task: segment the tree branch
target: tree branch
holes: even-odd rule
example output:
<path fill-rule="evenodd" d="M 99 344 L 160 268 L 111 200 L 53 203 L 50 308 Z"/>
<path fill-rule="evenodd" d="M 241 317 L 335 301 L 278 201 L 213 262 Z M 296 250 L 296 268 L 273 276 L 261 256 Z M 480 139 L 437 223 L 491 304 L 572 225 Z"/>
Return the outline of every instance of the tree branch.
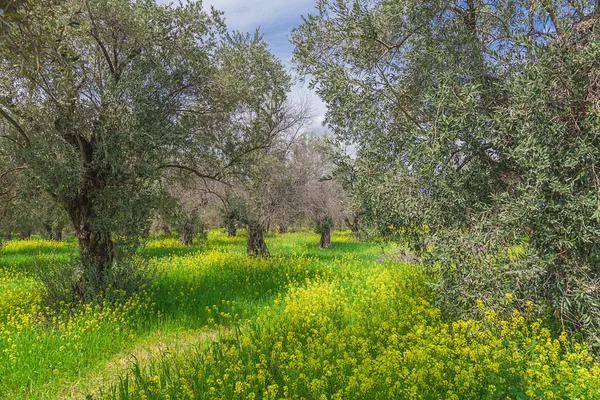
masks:
<path fill-rule="evenodd" d="M 92 27 L 91 33 L 93 37 L 99 46 L 102 52 L 104 57 L 107 62 L 112 75 L 118 81 L 118 77 L 117 72 L 114 66 L 110 56 L 106 48 L 100 38 L 98 34 L 97 26 L 89 5 L 89 2 L 86 0 L 85 2 L 88 13 Z"/>
<path fill-rule="evenodd" d="M 24 130 L 19 123 L 14 120 L 1 106 L 0 109 L 0 115 L 9 123 L 14 127 L 25 141 L 25 146 L 20 145 L 23 147 L 30 147 L 31 145 L 31 141 L 27 134 L 26 134 Z"/>
<path fill-rule="evenodd" d="M 185 170 L 194 174 L 199 177 L 204 179 L 208 179 L 212 180 L 228 185 L 227 183 L 222 181 L 218 174 L 213 175 L 209 175 L 202 173 L 195 169 L 191 167 L 183 165 L 168 163 L 170 164 L 163 164 L 157 167 L 157 169 L 161 169 L 172 168 L 178 169 Z"/>

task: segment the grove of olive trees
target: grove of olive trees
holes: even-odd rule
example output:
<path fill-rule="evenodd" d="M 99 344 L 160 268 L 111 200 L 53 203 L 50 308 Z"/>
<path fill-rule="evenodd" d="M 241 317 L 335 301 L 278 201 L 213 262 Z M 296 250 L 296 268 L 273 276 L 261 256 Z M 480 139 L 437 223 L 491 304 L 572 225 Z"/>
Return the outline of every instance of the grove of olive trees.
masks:
<path fill-rule="evenodd" d="M 600 1 L 585 0 L 318 0 L 308 9 L 305 2 L 243 2 L 142 0 L 0 0 L 0 377 L 0 398 L 188 399 L 295 398 L 332 399 L 443 398 L 600 399 Z M 314 101 L 297 101 L 306 81 Z"/>
<path fill-rule="evenodd" d="M 502 307 L 506 292 L 513 295 L 515 306 L 524 311 L 529 300 L 540 315 L 551 314 L 571 333 L 582 333 L 594 340 L 600 339 L 600 300 L 598 288 L 599 221 L 598 138 L 598 22 L 600 7 L 596 1 L 358 1 L 351 2 L 323 1 L 293 34 L 298 69 L 312 77 L 311 83 L 328 106 L 326 121 L 340 143 L 353 143 L 357 148 L 356 158 L 340 162 L 353 179 L 354 198 L 366 221 L 383 237 L 404 241 L 427 259 L 442 310 L 451 315 L 474 317 L 479 312 L 474 301 L 482 297 L 497 309 Z M 524 250 L 515 255 L 505 251 L 516 246 Z"/>

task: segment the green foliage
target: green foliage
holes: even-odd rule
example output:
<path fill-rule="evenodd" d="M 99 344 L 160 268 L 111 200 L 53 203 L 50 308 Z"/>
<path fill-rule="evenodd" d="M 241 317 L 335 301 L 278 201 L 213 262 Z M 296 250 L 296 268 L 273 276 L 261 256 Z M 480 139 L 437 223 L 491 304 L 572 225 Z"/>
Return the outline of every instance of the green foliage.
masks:
<path fill-rule="evenodd" d="M 107 370 L 107 363 L 119 365 L 130 358 L 128 354 L 152 344 L 161 334 L 177 336 L 185 330 L 193 337 L 203 335 L 211 317 L 218 322 L 226 321 L 206 309 L 216 307 L 225 310 L 224 302 L 233 302 L 240 315 L 249 318 L 279 293 L 287 290 L 288 285 L 301 283 L 316 276 L 344 269 L 338 260 L 345 252 L 354 251 L 361 260 L 371 258 L 378 250 L 368 245 L 346 242 L 344 234 L 334 236 L 334 241 L 340 242 L 336 249 L 325 255 L 318 252 L 316 235 L 306 233 L 268 239 L 273 255 L 271 259 L 256 258 L 248 259 L 245 253 L 245 237 L 229 238 L 218 230 L 209 231 L 208 243 L 192 246 L 181 246 L 176 239 L 151 240 L 137 253 L 148 265 L 143 276 L 151 279 L 145 288 L 128 297 L 119 290 L 113 290 L 108 298 L 86 304 L 57 303 L 56 307 L 44 306 L 45 287 L 38 276 L 51 273 L 39 270 L 60 270 L 61 265 L 67 276 L 72 272 L 65 269 L 77 252 L 77 244 L 74 240 L 61 242 L 34 240 L 7 242 L 0 252 L 0 323 L 3 327 L 0 333 L 0 397 L 13 399 L 68 396 L 72 394 L 74 381 L 80 382 L 75 397 L 85 397 L 87 391 L 96 391 L 101 381 L 109 382 L 114 371 Z"/>
<path fill-rule="evenodd" d="M 535 301 L 537 310 L 549 310 L 570 333 L 581 333 L 596 341 L 600 336 L 600 296 L 597 290 L 600 225 L 598 220 L 599 186 L 596 165 L 600 160 L 597 135 L 600 112 L 598 105 L 598 19 L 600 9 L 591 2 L 569 2 L 560 6 L 550 2 L 465 1 L 457 4 L 441 1 L 416 2 L 408 0 L 370 1 L 320 1 L 316 15 L 310 16 L 294 31 L 295 59 L 301 71 L 312 76 L 312 84 L 329 107 L 326 120 L 340 143 L 352 142 L 357 148 L 356 159 L 339 156 L 338 161 L 353 193 L 357 209 L 364 211 L 363 221 L 382 237 L 400 241 L 408 240 L 413 250 L 428 256 L 441 306 L 449 313 L 472 317 L 472 300 L 480 295 L 489 304 L 500 304 L 504 292 L 518 293 L 519 308 L 528 300 Z M 514 260 L 499 255 L 512 246 L 521 245 L 524 237 L 527 243 L 524 259 Z"/>
<path fill-rule="evenodd" d="M 328 232 L 332 229 L 335 224 L 335 223 L 332 217 L 328 215 L 324 216 L 315 223 L 315 233 L 321 234 L 324 232 Z"/>
<path fill-rule="evenodd" d="M 404 398 L 596 398 L 600 393 L 600 371 L 583 346 L 535 319 L 534 305 L 526 305 L 521 312 L 514 310 L 518 294 L 503 293 L 501 306 L 510 311 L 501 317 L 481 302 L 470 304 L 482 319 L 447 322 L 434 304 L 434 297 L 420 265 L 376 261 L 381 254 L 381 247 L 352 240 L 349 232 L 332 232 L 335 247 L 327 252 L 318 250 L 316 235 L 308 233 L 278 235 L 268 239 L 272 258 L 246 258 L 244 238 L 229 238 L 219 230 L 212 230 L 208 242 L 198 246 L 181 246 L 176 239 L 151 239 L 137 255 L 153 265 L 158 274 L 144 289 L 129 297 L 115 295 L 110 301 L 76 305 L 60 304 L 55 309 L 42 306 L 44 287 L 36 277 L 38 268 L 64 266 L 76 252 L 76 242 L 32 241 L 9 241 L 0 254 L 0 373 L 0 397 L 26 398 L 97 395 L 101 386 L 104 398 L 225 398 L 269 397 Z M 499 258 L 522 259 L 526 254 L 526 244 L 498 254 Z M 166 338 L 179 335 L 196 339 L 188 345 L 178 344 Z M 391 254 L 398 249 L 387 245 L 384 252 Z"/>
<path fill-rule="evenodd" d="M 285 101 L 291 82 L 280 62 L 269 51 L 260 34 L 227 34 L 218 11 L 205 12 L 200 3 L 187 2 L 178 6 L 163 6 L 151 1 L 110 0 L 26 2 L 3 29 L 4 41 L 0 51 L 0 150 L 2 159 L 10 160 L 10 167 L 24 171 L 23 185 L 41 188 L 62 208 L 67 210 L 80 244 L 80 253 L 84 269 L 95 268 L 100 275 L 112 267 L 115 244 L 126 243 L 144 229 L 159 195 L 158 181 L 165 170 L 177 169 L 204 179 L 222 179 L 233 170 L 254 150 L 267 147 L 281 130 Z"/>

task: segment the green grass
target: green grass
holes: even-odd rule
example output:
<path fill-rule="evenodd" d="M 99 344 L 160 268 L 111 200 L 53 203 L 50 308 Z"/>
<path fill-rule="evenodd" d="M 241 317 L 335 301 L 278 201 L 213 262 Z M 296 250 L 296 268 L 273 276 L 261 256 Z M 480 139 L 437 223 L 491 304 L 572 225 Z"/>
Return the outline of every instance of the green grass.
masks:
<path fill-rule="evenodd" d="M 419 265 L 383 262 L 381 246 L 352 241 L 346 232 L 334 232 L 332 249 L 318 249 L 318 236 L 311 233 L 296 233 L 267 237 L 271 259 L 245 257 L 245 237 L 228 238 L 219 231 L 211 231 L 207 243 L 185 248 L 169 237 L 149 241 L 139 252 L 154 268 L 157 274 L 149 286 L 135 296 L 112 303 L 47 309 L 40 302 L 40 284 L 35 279 L 37 269 L 68 262 L 76 253 L 76 242 L 55 243 L 42 241 L 8 242 L 0 255 L 0 398 L 83 398 L 89 393 L 109 399 L 222 398 L 309 398 L 313 399 L 424 398 L 600 398 L 600 368 L 581 345 L 571 343 L 565 336 L 553 337 L 542 321 L 533 321 L 517 313 L 509 320 L 501 320 L 481 304 L 484 321 L 443 321 Z M 383 246 L 386 252 L 394 251 L 393 246 Z"/>
<path fill-rule="evenodd" d="M 54 264 L 67 263 L 77 252 L 76 241 L 57 243 L 38 240 L 8 242 L 0 252 L 0 374 L 0 398 L 53 398 L 73 381 L 84 381 L 87 375 L 100 373 L 106 362 L 148 340 L 157 332 L 176 332 L 187 329 L 204 330 L 215 321 L 214 308 L 224 309 L 235 303 L 236 311 L 248 319 L 292 284 L 332 273 L 336 260 L 352 250 L 364 258 L 379 251 L 368 244 L 347 242 L 346 234 L 334 234 L 334 247 L 327 251 L 318 249 L 318 236 L 303 233 L 267 238 L 273 256 L 270 260 L 246 258 L 244 236 L 231 239 L 217 231 L 211 231 L 208 243 L 182 248 L 174 238 L 149 241 L 139 252 L 156 268 L 157 276 L 146 291 L 121 304 L 108 304 L 55 311 L 43 307 L 40 298 L 40 284 L 35 279 L 35 270 Z"/>

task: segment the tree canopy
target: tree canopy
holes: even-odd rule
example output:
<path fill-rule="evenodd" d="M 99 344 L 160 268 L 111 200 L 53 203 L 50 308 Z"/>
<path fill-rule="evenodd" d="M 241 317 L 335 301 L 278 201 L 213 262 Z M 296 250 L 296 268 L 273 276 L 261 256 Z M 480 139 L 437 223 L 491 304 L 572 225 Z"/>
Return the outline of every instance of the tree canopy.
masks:
<path fill-rule="evenodd" d="M 280 63 L 270 52 L 259 34 L 227 33 L 219 12 L 204 12 L 201 4 L 189 2 L 179 6 L 161 6 L 152 1 L 106 0 L 25 2 L 5 17 L 3 42 L 0 48 L 0 147 L 16 168 L 22 169 L 27 184 L 42 188 L 68 212 L 78 238 L 82 262 L 101 276 L 109 271 L 115 255 L 114 233 L 119 232 L 120 237 L 135 236 L 145 224 L 156 194 L 158 179 L 167 168 L 183 169 L 203 179 L 221 179 L 251 152 L 269 146 L 274 134 L 282 126 L 282 110 L 291 81 Z"/>
<path fill-rule="evenodd" d="M 464 1 L 359 0 L 319 2 L 316 15 L 306 17 L 302 25 L 294 31 L 295 59 L 300 71 L 311 76 L 311 83 L 328 106 L 327 123 L 340 141 L 357 145 L 357 156 L 342 163 L 352 176 L 356 202 L 365 213 L 363 217 L 385 237 L 410 239 L 411 246 L 429 257 L 443 310 L 463 315 L 476 313 L 475 300 L 485 292 L 490 303 L 497 304 L 506 292 L 514 293 L 520 307 L 533 298 L 544 313 L 549 305 L 564 326 L 577 331 L 586 326 L 596 333 L 600 304 L 597 290 L 600 223 L 597 165 L 600 157 L 598 142 L 598 19 L 600 8 L 594 1 Z M 505 248 L 516 245 L 527 248 L 525 257 L 505 257 Z"/>

